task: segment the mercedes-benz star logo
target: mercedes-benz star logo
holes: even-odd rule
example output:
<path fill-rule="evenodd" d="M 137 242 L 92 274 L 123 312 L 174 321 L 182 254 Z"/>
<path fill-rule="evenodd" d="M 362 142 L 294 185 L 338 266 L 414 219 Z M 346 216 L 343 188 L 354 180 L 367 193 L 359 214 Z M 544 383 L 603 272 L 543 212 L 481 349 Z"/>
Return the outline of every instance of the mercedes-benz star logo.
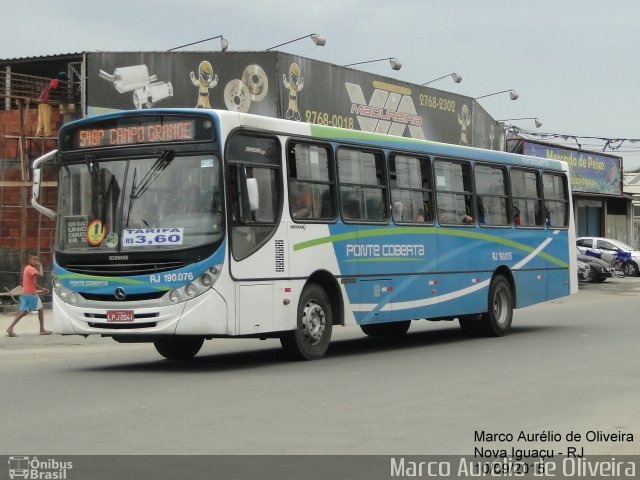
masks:
<path fill-rule="evenodd" d="M 120 300 L 124 300 L 126 298 L 126 294 L 125 290 L 121 287 L 117 287 L 115 291 L 115 295 L 116 299 Z"/>

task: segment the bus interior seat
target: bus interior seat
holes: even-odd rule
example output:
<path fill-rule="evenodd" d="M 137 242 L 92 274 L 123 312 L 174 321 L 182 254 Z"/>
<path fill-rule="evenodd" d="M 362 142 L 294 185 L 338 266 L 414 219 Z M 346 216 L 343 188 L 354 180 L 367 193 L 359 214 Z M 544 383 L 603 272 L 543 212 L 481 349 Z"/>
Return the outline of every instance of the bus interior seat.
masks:
<path fill-rule="evenodd" d="M 392 205 L 392 212 L 393 220 L 396 222 L 400 222 L 402 221 L 403 209 L 403 205 L 401 201 L 394 201 Z"/>

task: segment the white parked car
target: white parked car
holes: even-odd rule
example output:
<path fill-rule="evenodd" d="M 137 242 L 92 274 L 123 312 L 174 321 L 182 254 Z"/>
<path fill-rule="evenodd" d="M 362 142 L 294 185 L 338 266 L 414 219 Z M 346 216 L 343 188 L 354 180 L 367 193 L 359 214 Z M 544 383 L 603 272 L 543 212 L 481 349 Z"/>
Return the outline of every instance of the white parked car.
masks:
<path fill-rule="evenodd" d="M 586 254 L 596 255 L 604 260 L 611 261 L 616 254 L 623 254 L 629 257 L 624 264 L 624 271 L 627 276 L 638 276 L 640 269 L 640 252 L 632 247 L 618 240 L 600 237 L 579 237 L 576 241 L 576 245 L 581 253 Z"/>

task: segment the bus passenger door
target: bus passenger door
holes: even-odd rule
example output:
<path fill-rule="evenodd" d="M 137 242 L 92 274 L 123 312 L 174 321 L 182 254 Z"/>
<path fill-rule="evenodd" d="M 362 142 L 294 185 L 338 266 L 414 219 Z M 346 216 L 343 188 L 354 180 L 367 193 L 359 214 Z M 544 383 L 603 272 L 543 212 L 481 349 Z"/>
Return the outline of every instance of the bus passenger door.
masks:
<path fill-rule="evenodd" d="M 280 222 L 283 201 L 281 175 L 281 153 L 277 138 L 245 132 L 231 136 L 227 149 L 226 198 L 230 250 L 230 272 L 236 283 L 236 312 L 237 324 L 231 330 L 241 334 L 254 334 L 278 330 L 277 320 L 283 318 L 282 301 L 276 302 L 277 279 L 288 278 L 289 274 L 285 253 L 288 248 L 286 224 Z"/>

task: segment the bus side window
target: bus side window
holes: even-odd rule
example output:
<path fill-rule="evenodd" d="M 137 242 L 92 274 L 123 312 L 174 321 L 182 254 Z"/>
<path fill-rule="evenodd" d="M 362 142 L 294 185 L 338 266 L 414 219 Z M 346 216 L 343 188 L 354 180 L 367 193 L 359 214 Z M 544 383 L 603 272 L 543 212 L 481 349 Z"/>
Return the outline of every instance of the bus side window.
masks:
<path fill-rule="evenodd" d="M 513 208 L 512 219 L 515 225 L 531 227 L 539 227 L 543 225 L 543 215 L 541 215 L 540 180 L 538 173 L 534 171 L 530 171 L 517 168 L 512 168 L 510 172 L 511 188 L 513 198 L 512 202 Z M 519 214 L 519 224 L 516 223 L 515 211 Z"/>
<path fill-rule="evenodd" d="M 389 217 L 389 207 L 387 199 L 384 169 L 384 157 L 382 153 L 361 150 L 352 148 L 340 147 L 338 151 L 338 168 L 340 188 L 340 199 L 343 218 L 348 221 L 387 222 Z"/>
<path fill-rule="evenodd" d="M 327 146 L 304 143 L 291 143 L 288 148 L 288 174 L 289 206 L 292 219 L 296 221 L 334 221 L 336 215 L 334 186 L 330 152 Z"/>
<path fill-rule="evenodd" d="M 276 138 L 245 132 L 232 135 L 228 143 L 227 158 L 229 163 L 227 193 L 231 219 L 231 246 L 233 255 L 236 260 L 242 260 L 255 252 L 273 236 L 276 231 L 282 203 L 282 186 L 279 180 L 281 162 L 279 145 Z M 257 185 L 258 201 L 254 206 L 249 197 L 248 180 Z"/>
<path fill-rule="evenodd" d="M 566 184 L 565 177 L 557 174 L 543 173 L 544 202 L 545 210 L 545 222 L 548 227 L 564 227 L 568 226 L 568 194 Z"/>
<path fill-rule="evenodd" d="M 391 194 L 392 215 L 395 223 L 415 223 L 424 224 L 433 222 L 431 180 L 428 158 L 413 157 L 405 155 L 392 155 L 389 161 L 389 167 Z"/>
<path fill-rule="evenodd" d="M 482 225 L 508 225 L 510 222 L 508 212 L 508 200 L 506 174 L 505 168 L 479 164 L 475 164 L 474 173 L 477 201 L 478 223 Z"/>
<path fill-rule="evenodd" d="M 473 197 L 471 168 L 468 162 L 440 159 L 435 160 L 434 168 L 436 181 L 436 196 L 438 208 L 438 215 L 440 223 L 455 224 L 471 224 L 475 223 L 473 207 Z"/>

